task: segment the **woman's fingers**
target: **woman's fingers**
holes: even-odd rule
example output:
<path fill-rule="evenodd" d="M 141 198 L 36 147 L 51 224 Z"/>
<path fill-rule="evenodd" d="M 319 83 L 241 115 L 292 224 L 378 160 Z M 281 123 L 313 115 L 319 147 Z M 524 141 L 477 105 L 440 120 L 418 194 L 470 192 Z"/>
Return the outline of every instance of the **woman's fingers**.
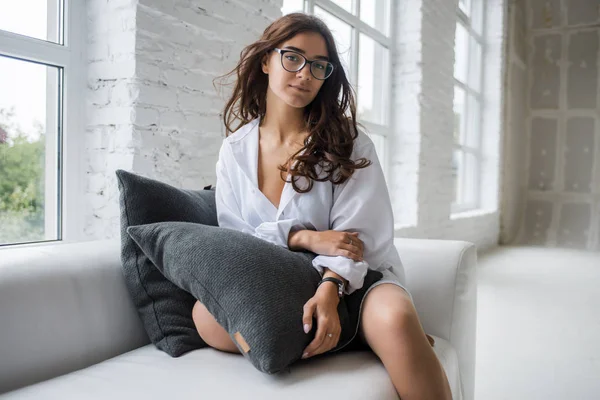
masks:
<path fill-rule="evenodd" d="M 357 262 L 362 260 L 362 258 L 355 247 L 353 247 L 348 244 L 347 245 L 343 245 L 339 247 L 335 255 L 349 258 Z"/>
<path fill-rule="evenodd" d="M 360 248 L 361 252 L 364 251 L 364 242 L 358 237 L 358 233 L 356 232 L 351 232 L 346 234 L 345 242 L 356 246 Z"/>
<path fill-rule="evenodd" d="M 337 256 L 338 255 L 353 259 L 355 261 L 362 261 L 362 252 L 358 246 L 347 244 L 343 244 L 339 247 Z"/>
<path fill-rule="evenodd" d="M 339 341 L 339 339 L 341 332 L 332 328 L 327 333 L 324 340 L 320 346 L 312 353 L 313 356 L 324 353 L 332 349 L 336 346 Z M 333 335 L 330 337 L 327 335 L 329 334 Z"/>
<path fill-rule="evenodd" d="M 309 333 L 312 328 L 312 324 L 313 316 L 315 310 L 316 304 L 314 301 L 309 300 L 304 306 L 303 309 L 303 328 L 305 333 Z"/>
<path fill-rule="evenodd" d="M 319 319 L 319 321 L 317 324 L 317 331 L 313 340 L 306 348 L 303 354 L 302 359 L 307 358 L 314 355 L 316 349 L 320 348 L 325 340 L 327 331 L 327 323 L 323 323 L 323 319 Z"/>
<path fill-rule="evenodd" d="M 305 350 L 302 358 L 306 358 L 327 352 L 335 347 L 338 343 L 341 332 L 341 328 L 338 321 L 337 325 L 330 319 L 324 318 L 320 318 L 318 324 L 318 328 L 314 339 Z"/>

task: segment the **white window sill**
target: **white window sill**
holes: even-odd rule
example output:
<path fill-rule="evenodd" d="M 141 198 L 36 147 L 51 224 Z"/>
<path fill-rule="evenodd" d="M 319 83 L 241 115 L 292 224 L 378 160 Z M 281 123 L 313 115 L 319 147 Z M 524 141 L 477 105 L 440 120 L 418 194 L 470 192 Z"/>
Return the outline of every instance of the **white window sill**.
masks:
<path fill-rule="evenodd" d="M 397 231 L 407 229 L 414 229 L 418 226 L 410 224 L 409 224 L 395 224 L 394 227 L 394 231 Z"/>
<path fill-rule="evenodd" d="M 488 216 L 496 213 L 498 212 L 494 210 L 480 209 L 476 209 L 474 210 L 470 210 L 457 212 L 450 215 L 450 219 L 453 220 L 469 218 L 476 217 Z"/>

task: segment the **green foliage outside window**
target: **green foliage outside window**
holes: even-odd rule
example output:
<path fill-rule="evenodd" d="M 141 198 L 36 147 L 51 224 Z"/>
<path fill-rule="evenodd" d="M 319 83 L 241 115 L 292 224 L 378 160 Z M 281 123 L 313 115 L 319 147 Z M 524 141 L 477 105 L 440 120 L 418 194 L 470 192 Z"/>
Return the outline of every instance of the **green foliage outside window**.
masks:
<path fill-rule="evenodd" d="M 42 127 L 38 126 L 38 134 L 34 140 L 23 132 L 14 122 L 14 113 L 0 108 L 0 128 L 9 135 L 0 137 L 0 181 L 0 244 L 15 243 L 40 240 L 44 240 L 44 176 L 45 138 Z"/>

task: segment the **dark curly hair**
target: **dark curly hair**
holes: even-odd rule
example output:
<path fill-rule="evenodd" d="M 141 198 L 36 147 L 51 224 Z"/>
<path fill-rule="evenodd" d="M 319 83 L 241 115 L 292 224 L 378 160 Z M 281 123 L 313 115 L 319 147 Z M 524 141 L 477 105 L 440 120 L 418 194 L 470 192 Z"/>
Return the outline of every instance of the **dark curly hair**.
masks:
<path fill-rule="evenodd" d="M 316 17 L 302 13 L 292 13 L 277 19 L 265 29 L 260 39 L 244 48 L 241 52 L 239 62 L 233 70 L 218 78 L 222 81 L 235 74 L 237 78 L 232 94 L 224 109 L 223 116 L 227 136 L 256 118 L 264 118 L 266 110 L 266 96 L 268 85 L 268 76 L 262 73 L 261 62 L 265 54 L 282 43 L 303 32 L 315 32 L 320 34 L 325 40 L 330 60 L 335 66 L 332 75 L 326 79 L 313 101 L 304 108 L 304 119 L 308 135 L 304 142 L 304 146 L 287 161 L 296 160 L 296 165 L 289 169 L 284 165 L 279 166 L 284 181 L 284 174 L 289 172 L 294 190 L 300 193 L 309 192 L 313 186 L 313 181 L 330 181 L 335 184 L 341 184 L 351 177 L 355 170 L 369 166 L 372 161 L 362 158 L 355 162 L 350 159 L 358 132 L 356 117 L 356 106 L 354 90 L 348 80 L 342 67 L 332 33 L 322 20 Z M 309 187 L 299 188 L 296 181 L 301 177 L 307 177 Z M 321 167 L 323 174 L 317 171 L 317 164 Z M 239 124 L 233 126 L 237 119 Z"/>

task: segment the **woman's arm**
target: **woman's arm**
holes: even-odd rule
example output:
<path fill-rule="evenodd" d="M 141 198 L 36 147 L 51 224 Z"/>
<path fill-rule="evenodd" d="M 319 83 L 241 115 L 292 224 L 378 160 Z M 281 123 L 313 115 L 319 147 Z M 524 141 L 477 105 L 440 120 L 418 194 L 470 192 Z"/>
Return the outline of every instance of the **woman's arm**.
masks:
<path fill-rule="evenodd" d="M 309 230 L 297 230 L 289 234 L 288 245 L 288 249 L 295 251 L 305 250 L 309 250 L 313 247 L 311 243 L 313 240 L 318 239 L 318 233 L 320 232 Z M 322 276 L 323 278 L 328 277 L 333 277 L 342 280 L 346 286 L 348 283 L 348 281 L 338 274 L 324 267 Z M 329 285 L 335 289 L 336 289 L 334 285 Z M 337 295 L 337 289 L 333 293 Z"/>
<path fill-rule="evenodd" d="M 313 266 L 320 272 L 327 269 L 336 273 L 348 281 L 347 295 L 362 287 L 370 262 L 376 269 L 389 257 L 393 243 L 394 233 L 392 208 L 383 172 L 372 141 L 363 133 L 363 141 L 356 149 L 356 153 L 353 158 L 365 157 L 373 163 L 369 166 L 355 171 L 351 178 L 342 184 L 334 187 L 334 195 L 333 204 L 330 214 L 330 228 L 342 234 L 357 233 L 364 244 L 364 260 L 358 260 L 349 255 L 326 255 L 315 251 L 318 255 L 313 261 Z"/>

